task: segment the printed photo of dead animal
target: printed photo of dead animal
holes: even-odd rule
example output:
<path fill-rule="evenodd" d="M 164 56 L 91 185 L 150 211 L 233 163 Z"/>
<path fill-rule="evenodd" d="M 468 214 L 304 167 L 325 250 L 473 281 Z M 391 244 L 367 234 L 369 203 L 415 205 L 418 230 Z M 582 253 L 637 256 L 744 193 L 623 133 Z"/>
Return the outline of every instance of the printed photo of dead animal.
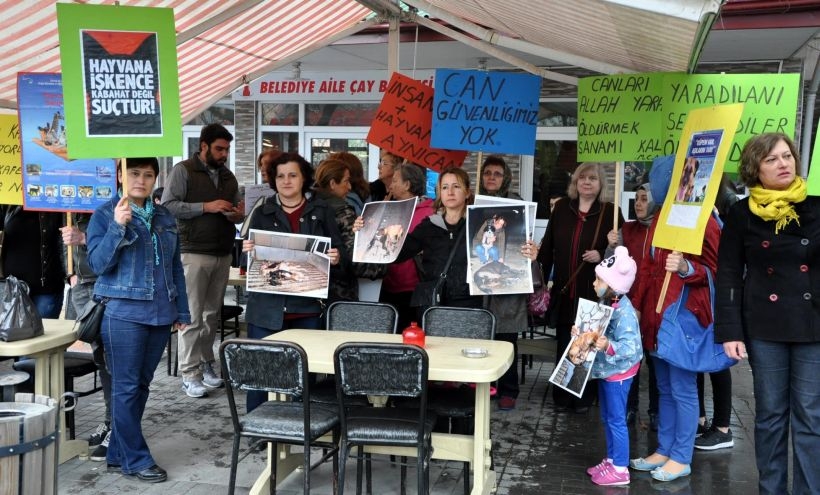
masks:
<path fill-rule="evenodd" d="M 328 296 L 330 261 L 325 252 L 330 248 L 330 239 L 325 237 L 311 236 L 256 230 L 250 230 L 248 238 L 254 242 L 254 249 L 248 256 L 247 279 L 247 291 L 326 299 Z"/>
<path fill-rule="evenodd" d="M 354 262 L 382 263 L 391 263 L 397 258 L 406 237 L 415 207 L 417 198 L 400 201 L 392 201 L 372 202 L 365 205 L 362 214 L 365 226 L 355 234 L 353 259 Z"/>

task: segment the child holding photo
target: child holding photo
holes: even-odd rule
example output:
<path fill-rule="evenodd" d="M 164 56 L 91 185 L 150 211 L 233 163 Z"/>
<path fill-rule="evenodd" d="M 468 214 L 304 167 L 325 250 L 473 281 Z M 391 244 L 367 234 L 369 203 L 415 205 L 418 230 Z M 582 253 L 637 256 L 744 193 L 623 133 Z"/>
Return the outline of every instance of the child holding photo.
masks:
<path fill-rule="evenodd" d="M 600 304 L 610 305 L 614 310 L 606 330 L 597 338 L 593 346 L 597 351 L 591 373 L 592 378 L 599 378 L 599 399 L 602 421 L 606 433 L 607 455 L 600 463 L 586 470 L 594 484 L 605 486 L 625 485 L 630 483 L 629 464 L 629 435 L 626 423 L 626 404 L 632 381 L 639 368 L 642 355 L 641 339 L 636 311 L 626 296 L 634 281 L 637 268 L 626 247 L 618 246 L 611 257 L 604 259 L 595 267 L 596 279 L 592 284 Z M 578 329 L 573 326 L 572 332 L 577 335 Z"/>

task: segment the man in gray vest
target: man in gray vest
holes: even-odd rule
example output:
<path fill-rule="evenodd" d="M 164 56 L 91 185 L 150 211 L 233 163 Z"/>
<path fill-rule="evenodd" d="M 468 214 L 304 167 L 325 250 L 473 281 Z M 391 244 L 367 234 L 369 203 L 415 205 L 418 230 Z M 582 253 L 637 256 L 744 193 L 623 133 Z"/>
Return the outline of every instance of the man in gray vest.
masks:
<path fill-rule="evenodd" d="M 199 143 L 199 151 L 189 159 L 176 164 L 169 175 L 161 201 L 177 218 L 181 252 L 192 322 L 178 335 L 178 356 L 182 379 L 182 387 L 188 396 L 198 398 L 207 396 L 207 390 L 222 387 L 224 382 L 215 372 L 215 358 L 213 350 L 220 310 L 223 303 L 236 231 L 235 224 L 243 220 L 244 208 L 236 178 L 226 165 L 233 136 L 221 124 L 210 124 L 202 128 Z"/>

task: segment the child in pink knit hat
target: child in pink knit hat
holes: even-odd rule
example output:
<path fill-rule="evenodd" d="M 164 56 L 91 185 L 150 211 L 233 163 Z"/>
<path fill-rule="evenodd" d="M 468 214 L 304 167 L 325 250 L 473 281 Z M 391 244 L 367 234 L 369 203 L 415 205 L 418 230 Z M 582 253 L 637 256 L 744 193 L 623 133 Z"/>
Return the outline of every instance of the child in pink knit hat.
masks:
<path fill-rule="evenodd" d="M 635 279 L 637 268 L 626 247 L 618 246 L 611 257 L 604 259 L 595 268 L 596 277 L 593 286 L 601 304 L 609 305 L 615 310 L 604 333 L 596 340 L 594 347 L 597 351 L 590 376 L 599 379 L 599 400 L 602 422 L 606 433 L 607 456 L 598 464 L 586 470 L 595 484 L 606 486 L 630 484 L 629 463 L 629 435 L 626 422 L 626 403 L 633 378 L 637 372 L 643 355 L 637 314 L 626 294 L 630 289 Z"/>

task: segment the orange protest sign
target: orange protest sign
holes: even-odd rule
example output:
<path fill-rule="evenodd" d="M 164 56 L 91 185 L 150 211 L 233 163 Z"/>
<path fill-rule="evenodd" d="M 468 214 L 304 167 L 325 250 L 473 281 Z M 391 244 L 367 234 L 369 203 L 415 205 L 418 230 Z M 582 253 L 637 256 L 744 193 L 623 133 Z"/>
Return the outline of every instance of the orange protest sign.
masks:
<path fill-rule="evenodd" d="M 467 151 L 456 151 L 434 148 L 430 145 L 433 113 L 433 88 L 409 77 L 394 72 L 391 78 L 368 134 L 367 141 L 372 144 L 414 163 L 439 172 L 450 166 L 461 166 L 466 156 Z"/>

